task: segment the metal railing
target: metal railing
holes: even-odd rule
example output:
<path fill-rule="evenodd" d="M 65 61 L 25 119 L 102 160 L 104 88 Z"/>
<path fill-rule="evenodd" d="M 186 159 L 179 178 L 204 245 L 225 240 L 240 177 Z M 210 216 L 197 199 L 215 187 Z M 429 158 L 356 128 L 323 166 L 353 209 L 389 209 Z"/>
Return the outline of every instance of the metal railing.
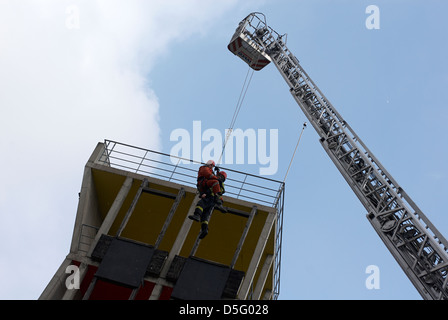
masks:
<path fill-rule="evenodd" d="M 102 164 L 120 169 L 137 173 L 189 186 L 196 188 L 197 180 L 197 174 L 199 167 L 204 163 L 138 147 L 110 140 L 105 140 L 105 147 L 103 153 L 99 158 L 98 162 Z M 228 177 L 225 183 L 225 194 L 234 198 L 248 201 L 271 207 L 276 207 L 282 195 L 284 188 L 283 182 L 238 171 L 227 168 L 219 167 L 226 171 Z"/>
<path fill-rule="evenodd" d="M 197 173 L 199 168 L 203 163 L 189 159 L 126 144 L 110 140 L 105 140 L 103 153 L 98 158 L 97 163 L 115 168 L 140 174 L 196 188 L 197 180 Z M 273 299 L 277 299 L 279 294 L 280 286 L 280 272 L 281 250 L 283 220 L 284 198 L 285 183 L 283 182 L 226 168 L 220 166 L 220 169 L 227 171 L 227 178 L 225 184 L 225 195 L 235 198 L 266 206 L 275 208 L 277 212 L 277 221 L 275 233 L 275 247 Z"/>

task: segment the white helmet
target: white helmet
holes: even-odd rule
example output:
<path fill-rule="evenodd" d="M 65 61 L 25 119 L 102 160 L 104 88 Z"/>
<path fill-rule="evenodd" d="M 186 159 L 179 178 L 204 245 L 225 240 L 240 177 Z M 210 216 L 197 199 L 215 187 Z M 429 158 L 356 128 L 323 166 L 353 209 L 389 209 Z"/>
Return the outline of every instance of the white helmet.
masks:
<path fill-rule="evenodd" d="M 208 160 L 206 164 L 207 165 L 214 167 L 215 166 L 215 162 L 212 160 Z"/>

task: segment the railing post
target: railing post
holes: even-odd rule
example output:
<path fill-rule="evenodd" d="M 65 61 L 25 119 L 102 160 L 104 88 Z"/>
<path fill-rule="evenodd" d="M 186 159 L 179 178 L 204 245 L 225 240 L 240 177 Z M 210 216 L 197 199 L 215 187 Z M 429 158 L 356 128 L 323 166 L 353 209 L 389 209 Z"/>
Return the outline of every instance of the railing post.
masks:
<path fill-rule="evenodd" d="M 127 223 L 139 199 L 144 188 L 148 186 L 148 180 L 145 178 L 137 192 L 137 193 L 132 202 L 130 207 L 126 213 L 120 226 L 116 234 L 116 237 L 119 237 L 123 231 L 126 226 Z"/>
<path fill-rule="evenodd" d="M 241 193 L 241 189 L 242 190 L 247 178 L 247 175 L 245 175 L 245 177 L 240 188 L 239 192 L 237 196 L 237 200 L 238 199 Z"/>
<path fill-rule="evenodd" d="M 249 217 L 246 223 L 246 225 L 235 252 L 232 260 L 230 266 L 233 269 L 239 256 L 239 254 L 244 243 L 250 227 L 255 216 L 257 212 L 257 207 L 253 206 Z"/>
<path fill-rule="evenodd" d="M 155 244 L 155 249 L 157 249 L 162 241 L 168 227 L 171 221 L 173 216 L 176 211 L 179 204 L 185 194 L 185 189 L 181 188 L 179 191 L 177 196 L 171 208 L 163 226 L 161 231 L 160 232 Z"/>

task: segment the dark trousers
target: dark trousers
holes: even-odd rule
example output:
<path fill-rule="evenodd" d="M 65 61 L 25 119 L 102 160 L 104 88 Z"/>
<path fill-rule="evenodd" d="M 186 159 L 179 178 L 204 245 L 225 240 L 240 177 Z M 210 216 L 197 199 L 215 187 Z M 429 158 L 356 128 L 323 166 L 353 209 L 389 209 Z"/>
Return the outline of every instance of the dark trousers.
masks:
<path fill-rule="evenodd" d="M 199 200 L 195 209 L 195 212 L 199 214 L 201 217 L 201 222 L 206 222 L 207 224 L 210 217 L 210 216 L 213 211 L 215 204 L 214 197 L 212 196 L 206 196 L 206 197 Z"/>

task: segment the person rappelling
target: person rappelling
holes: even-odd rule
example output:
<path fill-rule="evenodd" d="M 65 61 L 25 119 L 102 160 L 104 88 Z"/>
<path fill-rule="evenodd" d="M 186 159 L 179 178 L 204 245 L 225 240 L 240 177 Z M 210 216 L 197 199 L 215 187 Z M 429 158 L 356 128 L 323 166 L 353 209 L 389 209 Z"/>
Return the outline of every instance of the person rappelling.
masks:
<path fill-rule="evenodd" d="M 220 171 L 213 160 L 209 160 L 206 164 L 200 167 L 198 171 L 197 186 L 200 200 L 198 202 L 193 215 L 188 216 L 190 219 L 201 223 L 201 233 L 199 237 L 202 240 L 208 233 L 208 222 L 214 207 L 224 213 L 228 212 L 223 206 L 223 201 L 222 196 L 225 192 L 224 183 L 228 175 L 223 171 Z M 216 174 L 213 171 L 215 168 Z"/>

